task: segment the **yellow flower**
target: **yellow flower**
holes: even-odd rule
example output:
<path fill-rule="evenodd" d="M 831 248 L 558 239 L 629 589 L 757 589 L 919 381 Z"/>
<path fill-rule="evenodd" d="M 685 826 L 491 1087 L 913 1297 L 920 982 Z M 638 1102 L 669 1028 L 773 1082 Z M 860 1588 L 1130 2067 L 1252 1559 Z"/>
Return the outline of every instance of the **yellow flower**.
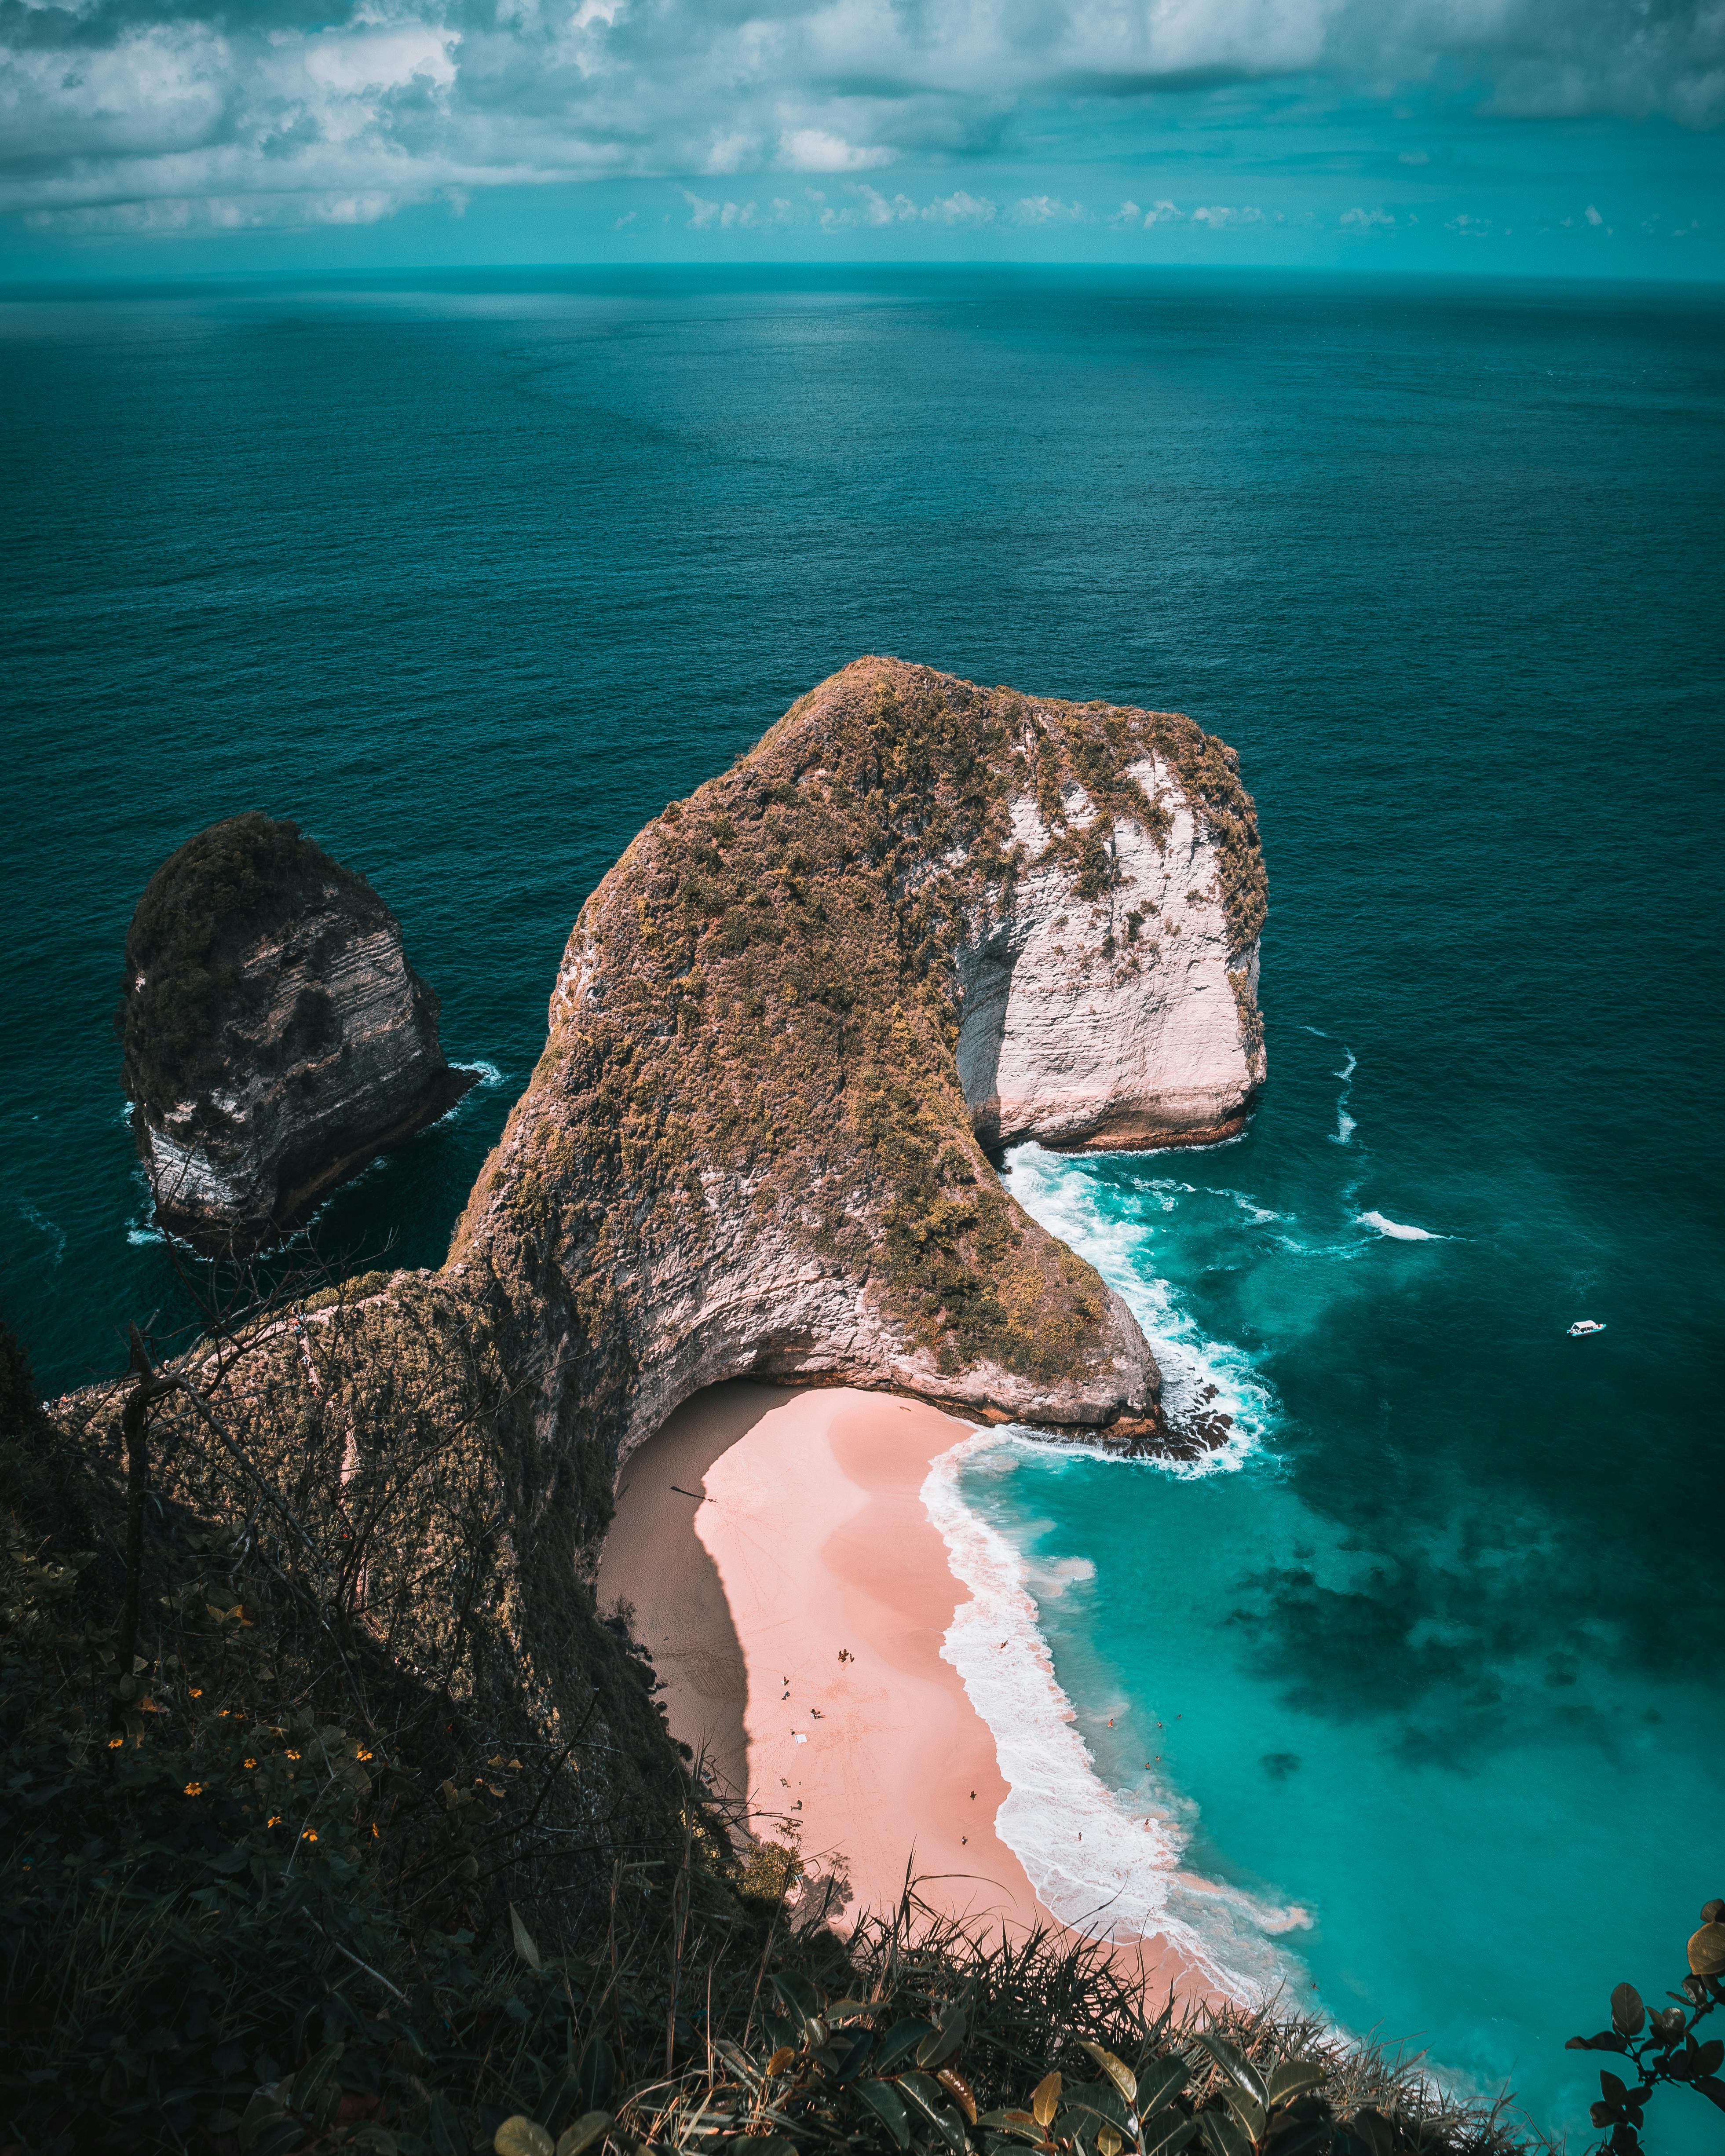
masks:
<path fill-rule="evenodd" d="M 122 1748 L 125 1742 L 123 1737 L 116 1737 L 109 1739 L 107 1748 Z"/>
<path fill-rule="evenodd" d="M 243 1763 L 245 1769 L 254 1769 L 258 1763 L 255 1758 L 247 1758 Z"/>
<path fill-rule="evenodd" d="M 193 1698 L 198 1698 L 203 1697 L 202 1688 L 192 1688 L 189 1691 L 189 1697 Z"/>
<path fill-rule="evenodd" d="M 316 1842 L 319 1838 L 317 1833 L 314 1830 L 308 1829 L 303 1831 L 301 1838 L 310 1842 Z"/>
<path fill-rule="evenodd" d="M 297 1761 L 300 1757 L 300 1753 L 296 1750 L 289 1749 L 285 1753 L 285 1756 L 288 1759 Z"/>
<path fill-rule="evenodd" d="M 189 1797 L 194 1797 L 203 1794 L 203 1785 L 201 1782 L 193 1781 L 185 1785 L 183 1794 Z"/>
<path fill-rule="evenodd" d="M 270 1817 L 265 1823 L 268 1827 L 272 1827 L 281 1823 L 281 1815 L 276 1815 Z"/>
<path fill-rule="evenodd" d="M 372 1751 L 362 1748 L 358 1751 L 357 1757 L 362 1761 L 370 1761 L 373 1756 Z"/>

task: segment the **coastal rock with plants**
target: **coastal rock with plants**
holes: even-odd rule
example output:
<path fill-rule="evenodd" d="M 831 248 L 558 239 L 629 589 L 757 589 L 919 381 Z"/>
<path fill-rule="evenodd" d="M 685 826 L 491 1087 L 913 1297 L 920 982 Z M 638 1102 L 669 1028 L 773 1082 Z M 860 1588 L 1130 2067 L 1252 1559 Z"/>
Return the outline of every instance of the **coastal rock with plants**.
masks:
<path fill-rule="evenodd" d="M 246 1255 L 291 1230 L 335 1187 L 446 1111 L 473 1081 L 449 1066 L 438 1041 L 438 999 L 405 959 L 400 923 L 363 877 L 335 862 L 291 824 L 250 812 L 213 825 L 175 851 L 146 886 L 127 934 L 125 993 L 116 1018 L 136 1138 L 162 1227 L 209 1252 Z"/>
<path fill-rule="evenodd" d="M 1164 1443 L 1155 1362 L 1133 1317 L 1092 1270 L 1021 1211 L 996 1177 L 988 1149 L 1009 1139 L 1096 1148 L 1215 1139 L 1240 1129 L 1265 1071 L 1255 983 L 1266 886 L 1253 808 L 1231 752 L 1183 716 L 988 689 L 889 658 L 859 660 L 801 699 L 749 754 L 647 826 L 580 911 L 552 994 L 548 1044 L 457 1229 L 445 1280 L 506 1306 L 536 1365 L 533 1418 L 542 1440 L 582 1430 L 621 1458 L 697 1389 L 740 1375 L 899 1389 L 976 1414 L 1132 1445 Z"/>

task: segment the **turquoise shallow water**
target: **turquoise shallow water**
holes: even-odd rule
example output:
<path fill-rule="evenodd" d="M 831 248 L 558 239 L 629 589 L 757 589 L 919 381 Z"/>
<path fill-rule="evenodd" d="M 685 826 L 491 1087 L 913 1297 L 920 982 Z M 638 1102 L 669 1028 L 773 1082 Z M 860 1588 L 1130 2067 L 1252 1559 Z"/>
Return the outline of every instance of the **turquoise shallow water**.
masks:
<path fill-rule="evenodd" d="M 0 563 L 10 805 L 0 1084 L 0 1294 L 52 1386 L 114 1365 L 123 1321 L 174 1296 L 131 1162 L 107 1025 L 128 913 L 153 866 L 203 823 L 248 805 L 293 816 L 377 883 L 444 1003 L 446 1045 L 497 1081 L 331 1206 L 319 1232 L 331 1254 L 431 1262 L 539 1047 L 554 964 L 580 901 L 649 814 L 726 763 L 810 683 L 862 649 L 889 649 L 989 680 L 1185 708 L 1239 745 L 1265 827 L 1274 909 L 1264 952 L 1272 1081 L 1250 1135 L 1217 1152 L 1079 1163 L 1015 1154 L 1014 1188 L 1114 1276 L 1146 1314 L 1174 1387 L 1215 1385 L 1252 1440 L 1237 1469 L 1194 1481 L 1040 1452 L 965 1481 L 974 1505 L 1029 1557 L 1055 1661 L 1106 1784 L 1175 1812 L 1195 1871 L 1314 1918 L 1275 1944 L 1309 1994 L 1348 2025 L 1415 2037 L 1455 2074 L 1516 2083 L 1547 2123 L 1577 2120 L 1587 2075 L 1559 2046 L 1625 1975 L 1658 1994 L 1698 1902 L 1722 1888 L 1720 1349 L 1718 803 L 1725 305 L 1697 293 L 989 271 L 280 283 L 0 295 Z M 1708 2145 L 1669 2098 L 1662 2146 Z"/>

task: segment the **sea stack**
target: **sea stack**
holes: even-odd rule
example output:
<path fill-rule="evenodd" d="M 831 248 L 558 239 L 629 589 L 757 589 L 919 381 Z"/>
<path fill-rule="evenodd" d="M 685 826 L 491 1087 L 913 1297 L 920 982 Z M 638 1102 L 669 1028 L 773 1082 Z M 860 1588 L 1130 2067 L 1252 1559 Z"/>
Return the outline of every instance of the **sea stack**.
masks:
<path fill-rule="evenodd" d="M 405 960 L 400 923 L 362 876 L 334 862 L 294 824 L 251 812 L 213 825 L 174 852 L 146 886 L 127 934 L 126 992 L 115 1020 L 124 1049 L 123 1080 L 162 1226 L 208 1253 L 248 1255 L 290 1232 L 334 1188 L 445 1111 L 474 1080 L 449 1068 L 438 1041 L 438 998 Z"/>
<path fill-rule="evenodd" d="M 1222 1140 L 1242 1129 L 1266 1069 L 1255 989 L 1266 886 L 1254 810 L 1232 752 L 1184 716 L 989 689 L 889 658 L 860 660 L 799 700 L 749 754 L 646 828 L 580 911 L 551 1000 L 547 1047 L 470 1199 L 444 1279 L 486 1304 L 536 1373 L 535 1442 L 554 1450 L 599 1436 L 619 1460 L 696 1389 L 734 1376 L 894 1389 L 971 1412 L 1132 1447 L 1167 1445 L 1155 1361 L 1133 1315 L 1091 1267 L 1022 1211 L 999 1182 L 990 1155 L 1010 1142 L 1133 1149 Z"/>

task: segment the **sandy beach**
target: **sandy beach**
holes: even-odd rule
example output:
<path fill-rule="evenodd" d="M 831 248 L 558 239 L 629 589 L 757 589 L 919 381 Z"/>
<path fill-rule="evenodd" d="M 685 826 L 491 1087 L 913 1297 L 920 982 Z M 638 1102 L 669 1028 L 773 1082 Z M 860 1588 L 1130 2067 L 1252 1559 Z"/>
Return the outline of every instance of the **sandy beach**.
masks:
<path fill-rule="evenodd" d="M 740 1382 L 714 1388 L 686 1404 L 628 1462 L 598 1576 L 602 1605 L 625 1602 L 663 1679 L 671 1733 L 706 1756 L 715 1784 L 747 1799 L 754 1832 L 798 1844 L 809 1866 L 839 1873 L 850 1888 L 845 1918 L 895 1903 L 911 1869 L 924 1901 L 984 1926 L 1019 1933 L 1050 1919 L 993 1822 L 1007 1792 L 992 1736 L 940 1649 L 963 1593 L 920 1495 L 932 1461 L 971 1434 L 971 1425 L 920 1403 L 842 1389 L 794 1390 Z M 1117 1942 L 1158 1993 L 1188 1974 L 1163 1941 Z"/>

